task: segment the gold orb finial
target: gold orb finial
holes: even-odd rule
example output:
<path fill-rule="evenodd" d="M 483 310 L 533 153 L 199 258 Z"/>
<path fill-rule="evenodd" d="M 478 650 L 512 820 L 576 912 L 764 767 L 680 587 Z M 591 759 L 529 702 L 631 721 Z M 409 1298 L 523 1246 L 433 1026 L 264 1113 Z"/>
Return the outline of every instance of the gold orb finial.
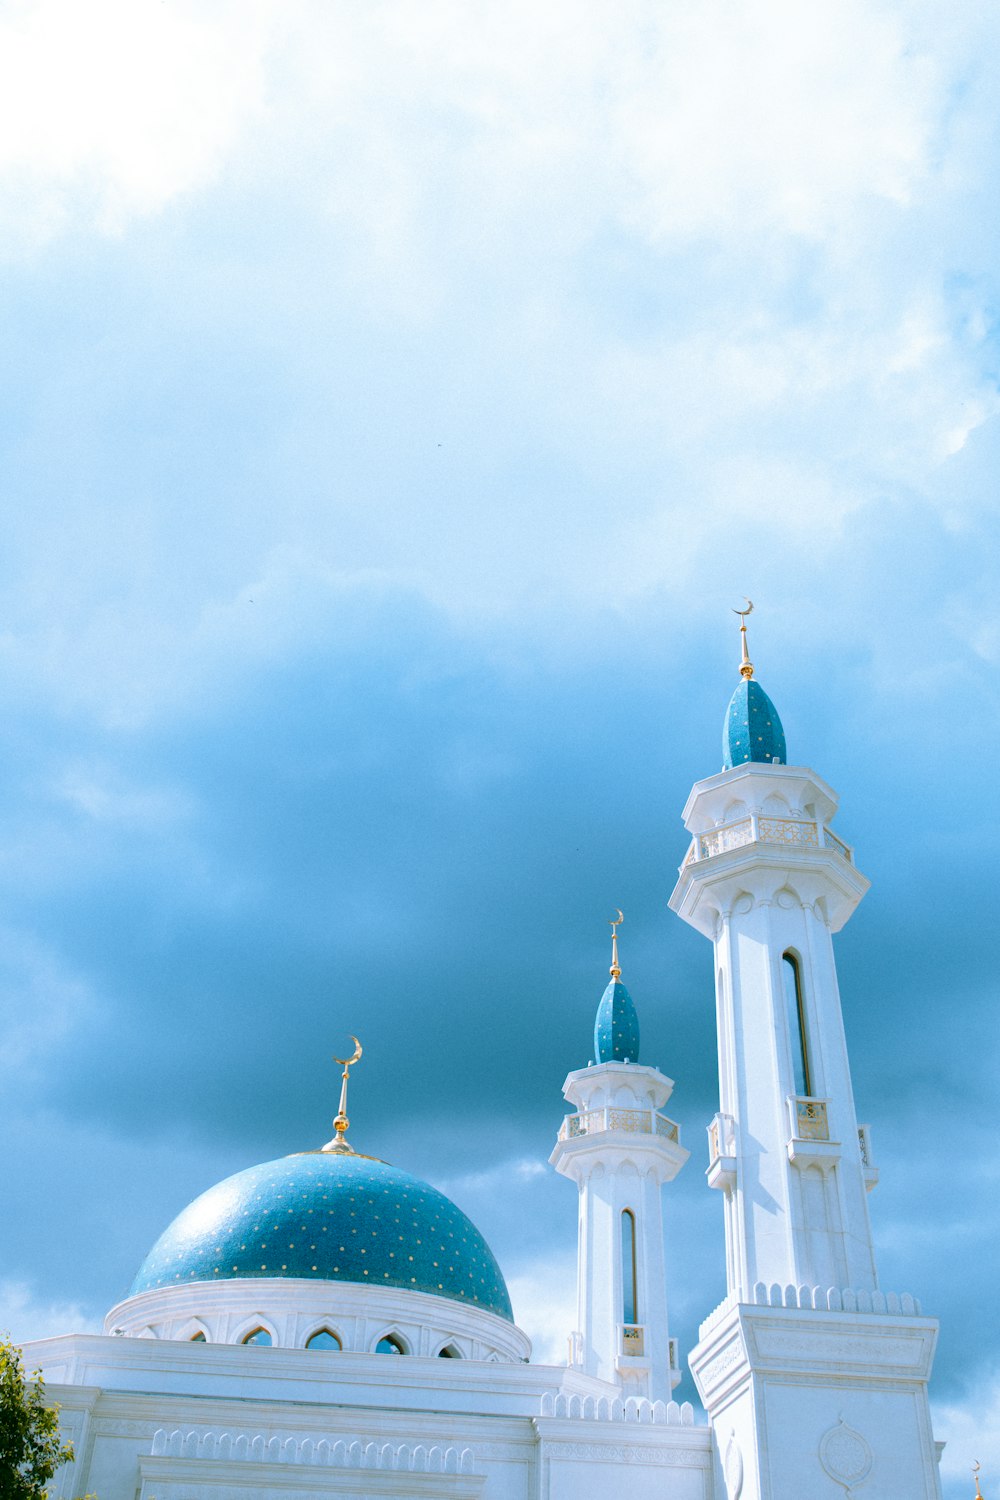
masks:
<path fill-rule="evenodd" d="M 753 611 L 754 606 L 749 597 L 745 596 L 746 609 L 733 609 L 741 618 L 740 629 L 741 633 L 742 655 L 739 671 L 742 678 L 749 679 L 753 677 L 754 668 L 748 654 L 746 624 L 746 616 Z"/>
<path fill-rule="evenodd" d="M 617 929 L 624 921 L 623 913 L 619 907 L 616 919 L 610 919 L 609 924 L 612 928 L 612 961 L 610 972 L 612 979 L 616 981 L 620 980 L 621 970 L 619 963 L 617 941 Z"/>
<path fill-rule="evenodd" d="M 347 1096 L 350 1068 L 361 1059 L 363 1050 L 356 1036 L 350 1036 L 355 1045 L 354 1054 L 349 1058 L 341 1058 L 334 1056 L 333 1060 L 343 1067 L 341 1091 L 338 1112 L 333 1122 L 335 1133 L 334 1137 L 322 1147 L 323 1151 L 344 1154 L 355 1154 L 345 1136 L 349 1126 L 349 1120 L 346 1112 Z"/>

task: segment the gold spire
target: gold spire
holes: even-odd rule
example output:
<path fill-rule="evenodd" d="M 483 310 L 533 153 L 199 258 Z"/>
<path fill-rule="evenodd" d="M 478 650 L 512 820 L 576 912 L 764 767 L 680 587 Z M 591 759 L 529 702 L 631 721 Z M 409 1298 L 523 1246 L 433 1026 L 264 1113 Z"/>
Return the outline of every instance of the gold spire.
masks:
<path fill-rule="evenodd" d="M 612 928 L 612 962 L 610 970 L 611 978 L 617 982 L 621 976 L 621 970 L 619 963 L 617 941 L 617 927 L 623 923 L 624 919 L 621 909 L 617 909 L 617 918 L 608 921 Z"/>
<path fill-rule="evenodd" d="M 745 596 L 747 608 L 743 610 L 736 609 L 732 611 L 741 617 L 741 624 L 740 629 L 741 633 L 742 655 L 741 663 L 739 668 L 741 677 L 748 679 L 753 677 L 754 668 L 748 654 L 746 625 L 745 620 L 747 615 L 752 612 L 754 608 L 752 600 Z"/>
<path fill-rule="evenodd" d="M 355 1154 L 345 1137 L 350 1123 L 346 1113 L 347 1097 L 350 1067 L 360 1060 L 363 1048 L 357 1038 L 352 1036 L 355 1047 L 354 1055 L 347 1059 L 333 1057 L 334 1061 L 343 1067 L 341 1091 L 338 1112 L 333 1122 L 335 1135 L 331 1140 L 322 1147 L 322 1151 L 346 1154 Z"/>
<path fill-rule="evenodd" d="M 984 1500 L 980 1488 L 979 1479 L 979 1475 L 981 1467 L 979 1461 L 976 1461 L 973 1469 L 976 1485 L 976 1493 L 972 1500 Z"/>

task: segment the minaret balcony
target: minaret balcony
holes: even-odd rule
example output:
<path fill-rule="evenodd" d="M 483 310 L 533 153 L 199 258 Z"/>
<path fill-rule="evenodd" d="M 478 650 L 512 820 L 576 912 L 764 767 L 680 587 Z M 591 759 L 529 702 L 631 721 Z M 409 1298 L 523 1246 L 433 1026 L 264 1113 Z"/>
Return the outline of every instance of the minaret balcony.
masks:
<path fill-rule="evenodd" d="M 621 1352 L 623 1356 L 638 1357 L 643 1357 L 645 1352 L 644 1345 L 644 1325 L 632 1324 L 622 1324 L 621 1329 Z"/>
<path fill-rule="evenodd" d="M 611 1132 L 658 1136 L 680 1145 L 679 1126 L 657 1110 L 614 1107 L 610 1106 L 582 1111 L 566 1116 L 560 1129 L 558 1139 L 564 1141 Z"/>
<path fill-rule="evenodd" d="M 708 1127 L 709 1161 L 707 1176 L 708 1185 L 713 1188 L 726 1189 L 735 1186 L 737 1174 L 737 1166 L 735 1136 L 735 1121 L 731 1115 L 721 1112 L 716 1114 Z"/>
<path fill-rule="evenodd" d="M 879 1170 L 873 1160 L 870 1131 L 870 1126 L 862 1123 L 858 1128 L 859 1151 L 866 1191 L 870 1193 L 879 1182 Z"/>
<path fill-rule="evenodd" d="M 696 836 L 692 841 L 682 866 L 682 871 L 691 864 L 755 843 L 773 844 L 785 847 L 812 849 L 828 848 L 834 850 L 850 863 L 854 862 L 853 850 L 821 821 L 789 817 L 777 817 L 752 814 Z"/>
<path fill-rule="evenodd" d="M 816 1165 L 826 1171 L 840 1159 L 841 1151 L 840 1141 L 831 1141 L 828 1114 L 828 1100 L 809 1096 L 789 1096 L 790 1137 L 787 1148 L 789 1162 L 801 1167 Z"/>

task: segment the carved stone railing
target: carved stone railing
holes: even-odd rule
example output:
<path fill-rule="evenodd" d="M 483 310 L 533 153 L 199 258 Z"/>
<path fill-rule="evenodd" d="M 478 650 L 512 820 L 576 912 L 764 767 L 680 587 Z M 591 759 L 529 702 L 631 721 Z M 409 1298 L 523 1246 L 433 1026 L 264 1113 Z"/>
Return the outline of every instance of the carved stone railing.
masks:
<path fill-rule="evenodd" d="M 543 1418 L 572 1418 L 595 1421 L 629 1422 L 644 1425 L 695 1426 L 693 1406 L 688 1401 L 679 1406 L 676 1402 L 651 1401 L 644 1397 L 620 1397 L 584 1395 L 559 1391 L 545 1391 L 541 1398 L 539 1415 Z"/>
<path fill-rule="evenodd" d="M 454 1446 L 395 1444 L 388 1442 L 285 1436 L 252 1430 L 160 1428 L 153 1435 L 151 1457 L 222 1460 L 227 1462 L 274 1463 L 361 1469 L 378 1469 L 435 1474 L 470 1474 L 473 1468 L 473 1450 Z"/>
<path fill-rule="evenodd" d="M 622 1354 L 627 1356 L 640 1357 L 644 1354 L 644 1329 L 642 1325 L 630 1324 L 622 1324 Z"/>
<path fill-rule="evenodd" d="M 584 1136 L 591 1136 L 612 1130 L 638 1134 L 649 1134 L 664 1137 L 678 1144 L 680 1139 L 678 1125 L 663 1114 L 651 1109 L 636 1109 L 612 1107 L 604 1107 L 566 1116 L 559 1132 L 559 1140 L 568 1140 Z"/>
<path fill-rule="evenodd" d="M 699 1326 L 699 1339 L 704 1341 L 737 1305 L 747 1303 L 759 1306 L 796 1308 L 806 1310 L 888 1314 L 896 1316 L 922 1316 L 921 1303 L 910 1294 L 857 1289 L 756 1282 L 749 1293 L 740 1288 L 730 1292 Z"/>
<path fill-rule="evenodd" d="M 751 1301 L 756 1305 L 865 1313 L 884 1313 L 903 1316 L 921 1316 L 921 1306 L 918 1300 L 909 1294 L 845 1288 L 826 1288 L 817 1286 L 769 1285 L 759 1282 L 754 1285 Z"/>
<path fill-rule="evenodd" d="M 776 817 L 753 814 L 716 828 L 695 838 L 690 846 L 682 866 L 757 842 L 804 848 L 832 848 L 849 862 L 853 864 L 853 850 L 824 824 L 812 820 Z"/>
<path fill-rule="evenodd" d="M 735 1124 L 732 1115 L 719 1112 L 715 1115 L 708 1127 L 709 1149 L 710 1164 L 722 1157 L 731 1157 L 735 1155 Z"/>
<path fill-rule="evenodd" d="M 792 1137 L 797 1140 L 826 1142 L 830 1140 L 827 1106 L 826 1100 L 803 1096 L 793 1096 L 789 1101 Z"/>

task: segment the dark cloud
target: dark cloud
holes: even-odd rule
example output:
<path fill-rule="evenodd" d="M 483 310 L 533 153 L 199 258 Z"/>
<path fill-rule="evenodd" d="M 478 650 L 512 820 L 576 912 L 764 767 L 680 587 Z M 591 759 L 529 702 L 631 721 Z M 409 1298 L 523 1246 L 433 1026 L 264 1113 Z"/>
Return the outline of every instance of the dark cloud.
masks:
<path fill-rule="evenodd" d="M 545 1159 L 564 1108 L 559 1091 L 565 1073 L 590 1059 L 593 1018 L 609 964 L 607 915 L 624 907 L 623 965 L 643 1023 L 643 1054 L 678 1080 L 671 1111 L 682 1124 L 693 1161 L 668 1194 L 674 1314 L 685 1342 L 723 1291 L 721 1217 L 703 1182 L 704 1126 L 715 1108 L 715 1039 L 709 946 L 665 909 L 687 838 L 677 816 L 694 778 L 717 769 L 716 737 L 728 689 L 725 670 L 707 671 L 699 653 L 653 645 L 621 655 L 629 629 L 608 626 L 591 662 L 557 671 L 518 647 L 503 661 L 412 597 L 384 595 L 360 603 L 345 646 L 332 613 L 329 639 L 232 680 L 165 724 L 87 731 L 41 721 L 34 776 L 9 784 L 8 816 L 26 860 L 6 863 L 5 917 L 68 987 L 52 1001 L 60 1019 L 7 1077 L 8 1111 L 26 1121 L 44 1098 L 46 1114 L 11 1188 L 20 1206 L 5 1244 L 9 1275 L 39 1275 L 63 1294 L 113 1302 L 158 1229 L 197 1190 L 230 1169 L 326 1139 L 337 1086 L 330 1057 L 355 1030 L 366 1046 L 350 1103 L 354 1134 L 369 1149 L 435 1180 L 470 1179 L 518 1158 Z M 840 710 L 836 690 L 764 676 L 783 713 L 791 747 L 842 784 L 842 826 L 877 885 L 837 943 L 860 1117 L 871 1121 L 885 1182 L 872 1201 L 885 1285 L 913 1291 L 945 1319 L 939 1386 L 957 1380 L 981 1271 L 955 1281 L 952 1234 L 909 1232 L 934 1201 L 933 1226 L 973 1231 L 965 1183 L 947 1170 L 959 1098 L 978 1110 L 967 1063 L 992 1001 L 994 954 L 981 942 L 976 897 L 992 847 L 953 836 L 980 816 L 974 779 L 951 780 L 947 799 L 932 794 L 937 766 L 924 768 L 850 738 L 871 704 Z M 507 1266 L 572 1243 L 575 1214 L 568 1190 L 548 1174 L 466 1198 Z M 34 1229 L 56 1201 L 73 1215 L 80 1254 L 36 1250 Z M 921 1168 L 913 1133 L 926 1140 L 932 1170 Z M 54 1143 L 99 1141 L 96 1155 Z"/>

